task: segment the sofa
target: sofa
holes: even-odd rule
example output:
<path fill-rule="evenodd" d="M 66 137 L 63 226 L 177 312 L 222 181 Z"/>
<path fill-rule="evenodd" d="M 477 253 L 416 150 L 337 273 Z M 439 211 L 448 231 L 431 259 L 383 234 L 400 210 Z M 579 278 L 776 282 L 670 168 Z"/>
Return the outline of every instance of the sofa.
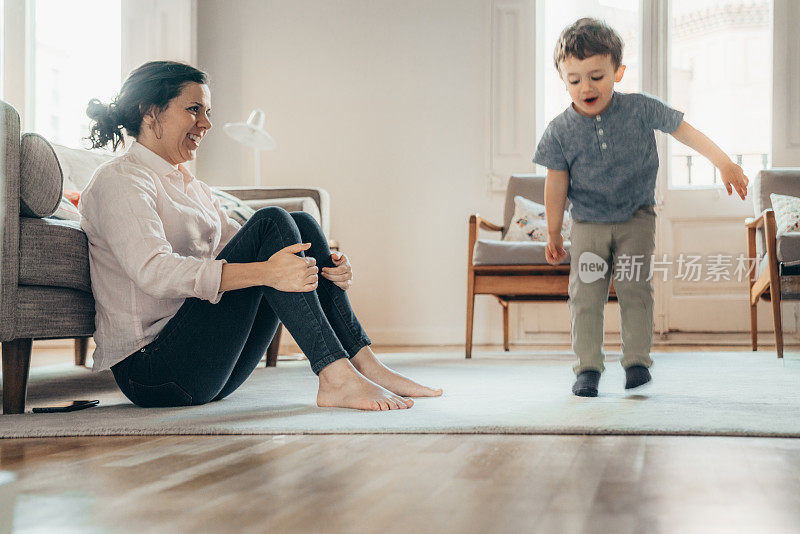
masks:
<path fill-rule="evenodd" d="M 7 102 L 0 101 L 0 205 L 2 209 L 0 277 L 0 341 L 2 345 L 2 390 L 4 414 L 24 413 L 26 392 L 33 339 L 76 338 L 76 364 L 85 361 L 88 339 L 93 335 L 95 313 L 90 281 L 87 238 L 80 228 L 79 221 L 53 217 L 62 212 L 65 184 L 79 190 L 87 184 L 96 165 L 111 157 L 83 150 L 54 146 L 41 136 L 34 133 L 20 134 L 20 116 Z M 319 221 L 327 236 L 329 228 L 329 196 L 324 189 L 237 186 L 220 189 L 221 193 L 239 200 L 237 215 L 267 206 L 281 206 L 289 211 L 306 210 Z M 271 348 L 273 365 L 278 344 L 274 339 Z"/>

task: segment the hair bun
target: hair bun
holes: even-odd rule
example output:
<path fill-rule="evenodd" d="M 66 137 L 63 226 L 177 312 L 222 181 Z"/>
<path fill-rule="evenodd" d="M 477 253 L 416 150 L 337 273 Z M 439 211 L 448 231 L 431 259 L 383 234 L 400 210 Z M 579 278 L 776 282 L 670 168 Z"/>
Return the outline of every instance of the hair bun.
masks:
<path fill-rule="evenodd" d="M 100 100 L 94 98 L 89 101 L 87 106 L 86 113 L 90 119 L 98 122 L 102 122 L 107 119 L 110 114 L 110 110 L 108 105 L 103 104 Z"/>

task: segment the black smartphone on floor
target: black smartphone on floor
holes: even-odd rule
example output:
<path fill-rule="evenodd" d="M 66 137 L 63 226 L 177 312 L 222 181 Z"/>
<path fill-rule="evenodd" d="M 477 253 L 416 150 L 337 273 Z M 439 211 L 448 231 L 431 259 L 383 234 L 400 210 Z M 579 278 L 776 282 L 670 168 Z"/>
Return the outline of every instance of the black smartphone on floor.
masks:
<path fill-rule="evenodd" d="M 32 413 L 48 413 L 69 412 L 83 409 L 98 405 L 100 400 L 77 400 L 58 405 L 43 407 L 36 407 L 32 409 Z"/>

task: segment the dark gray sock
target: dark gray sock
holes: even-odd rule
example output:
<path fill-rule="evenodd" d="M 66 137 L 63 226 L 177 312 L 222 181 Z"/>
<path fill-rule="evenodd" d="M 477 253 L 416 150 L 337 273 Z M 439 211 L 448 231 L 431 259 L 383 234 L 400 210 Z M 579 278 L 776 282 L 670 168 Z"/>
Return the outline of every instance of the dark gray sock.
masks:
<path fill-rule="evenodd" d="M 625 369 L 626 379 L 625 389 L 632 389 L 643 385 L 651 381 L 651 375 L 648 369 L 644 366 L 634 365 Z"/>
<path fill-rule="evenodd" d="M 573 394 L 577 396 L 588 397 L 596 397 L 598 394 L 598 387 L 600 376 L 600 372 L 593 370 L 587 370 L 578 374 L 572 389 Z"/>

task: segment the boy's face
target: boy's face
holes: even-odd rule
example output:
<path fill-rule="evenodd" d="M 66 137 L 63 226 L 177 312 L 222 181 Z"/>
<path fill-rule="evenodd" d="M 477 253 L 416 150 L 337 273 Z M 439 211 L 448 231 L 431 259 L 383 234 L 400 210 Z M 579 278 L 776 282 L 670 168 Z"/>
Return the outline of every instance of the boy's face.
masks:
<path fill-rule="evenodd" d="M 569 55 L 560 65 L 560 75 L 573 102 L 573 107 L 579 114 L 590 117 L 604 113 L 610 105 L 613 93 L 614 83 L 621 81 L 625 68 L 624 64 L 615 70 L 610 54 L 591 56 L 581 60 Z"/>

